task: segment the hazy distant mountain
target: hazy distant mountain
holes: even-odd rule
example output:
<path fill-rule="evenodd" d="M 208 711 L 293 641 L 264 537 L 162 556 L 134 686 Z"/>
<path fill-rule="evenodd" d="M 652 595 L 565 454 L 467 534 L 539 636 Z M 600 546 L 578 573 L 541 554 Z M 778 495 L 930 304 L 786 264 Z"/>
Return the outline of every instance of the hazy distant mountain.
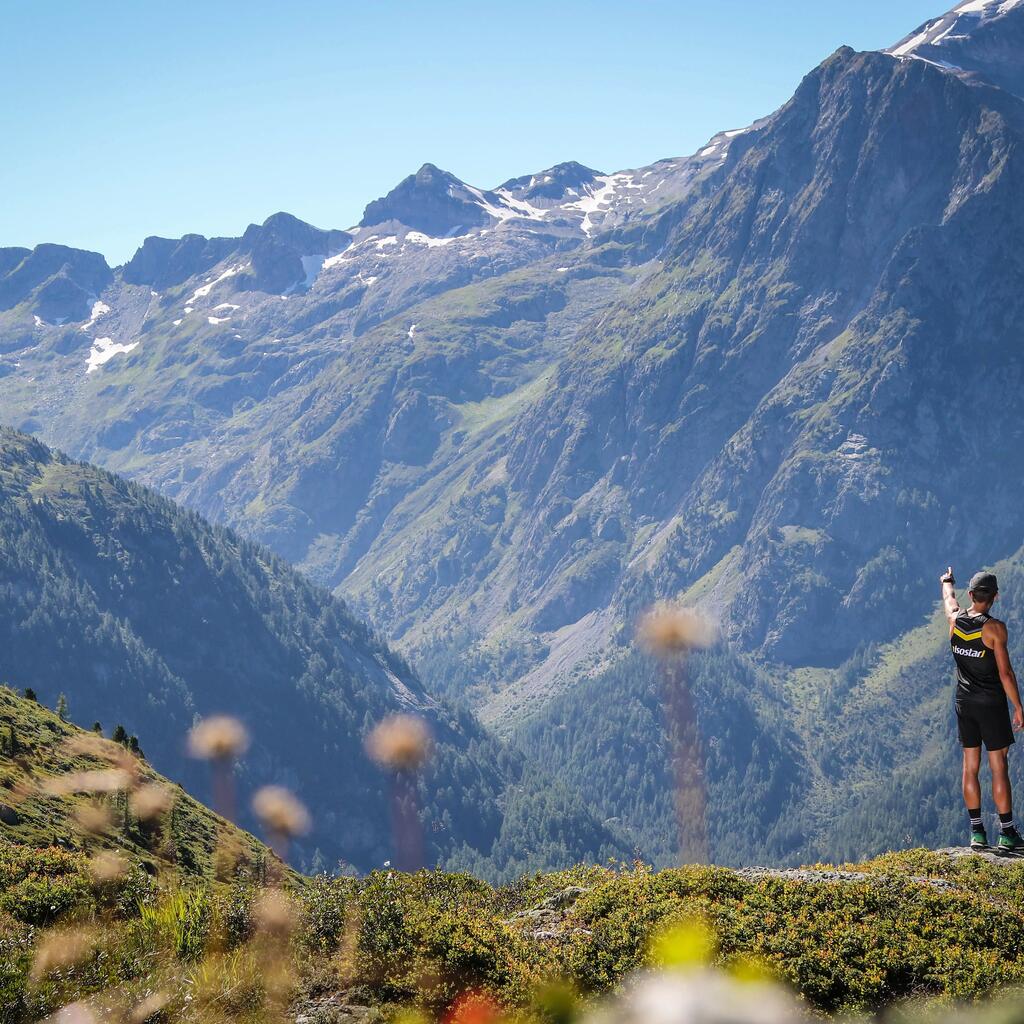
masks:
<path fill-rule="evenodd" d="M 701 600 L 722 619 L 736 681 L 755 658 L 758 691 L 742 751 L 716 746 L 718 793 L 742 792 L 750 747 L 792 734 L 801 743 L 770 765 L 797 758 L 797 780 L 772 767 L 763 780 L 776 821 L 791 799 L 827 805 L 773 847 L 799 856 L 834 841 L 830 829 L 855 775 L 853 754 L 837 763 L 810 708 L 842 717 L 859 679 L 875 678 L 878 644 L 900 643 L 932 606 L 937 565 L 994 563 L 1019 549 L 1020 331 L 1023 298 L 1024 3 L 974 0 L 925 25 L 886 53 L 839 50 L 803 80 L 790 103 L 750 128 L 720 133 L 695 155 L 610 175 L 570 163 L 480 190 L 429 164 L 368 207 L 360 227 L 327 233 L 278 217 L 236 239 L 149 240 L 133 261 L 89 289 L 79 269 L 60 269 L 44 281 L 22 269 L 37 253 L 0 252 L 0 409 L 7 421 L 144 482 L 261 540 L 348 599 L 414 658 L 428 681 L 473 700 L 485 720 L 510 733 L 531 719 L 521 740 L 578 781 L 586 778 L 585 753 L 556 728 L 576 687 L 600 687 L 633 710 L 644 704 L 639 673 L 624 668 L 635 613 L 658 596 Z M 613 748 L 623 766 L 661 742 L 648 716 L 623 712 Z M 46 316 L 39 291 L 62 274 L 94 302 L 76 318 Z M 586 794 L 600 816 L 622 817 L 625 799 L 603 786 Z M 627 809 L 641 832 L 654 820 L 653 797 Z M 896 741 L 877 739 L 879 764 L 898 760 Z M 742 690 L 729 684 L 728 710 Z"/>

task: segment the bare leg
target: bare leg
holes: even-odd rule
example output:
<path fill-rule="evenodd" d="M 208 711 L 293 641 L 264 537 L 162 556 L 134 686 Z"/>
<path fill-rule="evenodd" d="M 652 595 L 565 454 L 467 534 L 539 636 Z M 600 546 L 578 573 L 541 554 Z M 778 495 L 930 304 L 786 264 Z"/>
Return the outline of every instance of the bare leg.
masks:
<path fill-rule="evenodd" d="M 964 747 L 963 752 L 963 762 L 962 785 L 965 804 L 968 809 L 975 809 L 981 807 L 981 792 L 979 780 L 979 775 L 981 760 L 981 747 Z"/>
<path fill-rule="evenodd" d="M 993 797 L 997 811 L 1001 814 L 1011 813 L 1012 805 L 1012 794 L 1008 768 L 1008 748 L 988 752 L 988 757 L 992 778 Z"/>

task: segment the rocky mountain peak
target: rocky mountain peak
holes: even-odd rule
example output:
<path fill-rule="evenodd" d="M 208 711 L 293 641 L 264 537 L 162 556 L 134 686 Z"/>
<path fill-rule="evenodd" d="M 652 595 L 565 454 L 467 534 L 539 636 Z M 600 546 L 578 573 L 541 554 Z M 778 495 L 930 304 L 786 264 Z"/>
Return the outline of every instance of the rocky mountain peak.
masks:
<path fill-rule="evenodd" d="M 569 196 L 578 194 L 581 189 L 595 181 L 602 173 L 574 161 L 568 161 L 556 165 L 538 173 L 511 179 L 502 185 L 498 191 L 507 191 L 514 194 L 516 198 L 529 201 L 534 201 L 539 199 L 562 200 Z"/>
<path fill-rule="evenodd" d="M 326 255 L 347 243 L 351 236 L 341 230 L 322 230 L 286 212 L 278 212 L 267 218 L 262 225 L 251 224 L 242 236 L 240 249 L 255 249 L 271 246 L 278 246 L 293 250 L 300 255 L 322 254 Z"/>
<path fill-rule="evenodd" d="M 56 323 L 87 318 L 92 301 L 112 280 L 112 272 L 101 254 L 46 242 L 30 249 L 17 248 L 0 250 L 0 310 L 9 309 L 22 302 L 29 301 L 34 314 L 46 321 Z"/>
<path fill-rule="evenodd" d="M 966 0 L 949 11 L 925 23 L 885 52 L 897 58 L 922 60 L 948 71 L 958 73 L 995 85 L 1019 96 L 1024 96 L 1024 0 Z"/>
<path fill-rule="evenodd" d="M 417 173 L 406 178 L 383 198 L 371 202 L 366 208 L 360 227 L 371 227 L 390 222 L 436 237 L 455 235 L 492 224 L 497 218 L 492 209 L 501 201 L 497 196 L 469 186 L 454 175 L 426 162 Z"/>

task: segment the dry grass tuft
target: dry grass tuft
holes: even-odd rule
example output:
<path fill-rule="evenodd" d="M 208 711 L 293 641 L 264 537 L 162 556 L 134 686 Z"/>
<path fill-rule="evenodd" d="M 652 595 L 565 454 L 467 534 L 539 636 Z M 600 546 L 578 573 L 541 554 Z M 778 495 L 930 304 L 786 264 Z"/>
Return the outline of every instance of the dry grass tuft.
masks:
<path fill-rule="evenodd" d="M 99 835 L 105 832 L 113 826 L 114 821 L 112 813 L 109 807 L 94 803 L 86 803 L 74 808 L 74 819 L 77 826 L 83 831 L 95 835 Z"/>
<path fill-rule="evenodd" d="M 158 818 L 170 809 L 174 801 L 174 795 L 168 787 L 158 784 L 146 784 L 132 793 L 129 802 L 130 811 L 141 821 L 151 821 Z"/>
<path fill-rule="evenodd" d="M 89 872 L 94 881 L 101 884 L 113 882 L 122 878 L 128 873 L 129 863 L 124 857 L 113 851 L 101 851 L 91 858 L 88 866 Z"/>
<path fill-rule="evenodd" d="M 88 1004 L 80 1000 L 65 1006 L 44 1020 L 42 1024 L 100 1024 L 100 1020 Z"/>
<path fill-rule="evenodd" d="M 286 893 L 277 888 L 269 888 L 262 891 L 254 901 L 252 913 L 256 928 L 260 933 L 280 939 L 286 939 L 291 935 L 298 923 L 298 919 L 293 902 Z"/>
<path fill-rule="evenodd" d="M 306 834 L 310 830 L 312 823 L 309 813 L 305 807 L 289 790 L 279 786 L 268 786 L 259 790 L 254 796 L 252 803 L 253 810 L 270 832 L 283 837 L 292 837 Z"/>
<path fill-rule="evenodd" d="M 394 770 L 407 771 L 417 769 L 429 756 L 431 748 L 431 737 L 426 721 L 413 715 L 397 714 L 385 719 L 377 725 L 367 738 L 366 747 L 369 756 L 380 765 Z"/>
<path fill-rule="evenodd" d="M 41 794 L 51 796 L 62 796 L 80 793 L 106 793 L 123 791 L 130 788 L 133 783 L 133 779 L 130 773 L 124 769 L 116 768 L 66 773 L 62 775 L 53 777 L 42 782 L 39 788 Z"/>
<path fill-rule="evenodd" d="M 645 649 L 656 656 L 665 657 L 682 654 L 690 650 L 709 647 L 716 639 L 716 629 L 709 620 L 694 610 L 670 605 L 659 605 L 647 612 L 640 620 L 637 632 L 638 638 Z"/>
<path fill-rule="evenodd" d="M 146 1024 L 166 1007 L 170 1001 L 170 996 L 162 992 L 155 992 L 145 998 L 134 1006 L 128 1015 L 128 1024 Z"/>
<path fill-rule="evenodd" d="M 239 757 L 249 748 L 249 736 L 241 722 L 230 716 L 219 715 L 207 718 L 198 723 L 189 733 L 188 746 L 190 754 L 196 758 L 221 761 Z"/>
<path fill-rule="evenodd" d="M 37 983 L 48 975 L 77 965 L 89 958 L 95 948 L 96 940 L 95 931 L 89 928 L 82 927 L 63 930 L 56 930 L 45 934 L 36 948 L 31 974 L 32 981 Z"/>

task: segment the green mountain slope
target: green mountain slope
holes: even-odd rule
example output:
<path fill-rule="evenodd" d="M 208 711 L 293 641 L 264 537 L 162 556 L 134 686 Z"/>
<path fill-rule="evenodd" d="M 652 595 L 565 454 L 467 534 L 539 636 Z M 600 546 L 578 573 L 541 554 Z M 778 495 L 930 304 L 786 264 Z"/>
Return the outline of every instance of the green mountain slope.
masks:
<path fill-rule="evenodd" d="M 300 792 L 313 814 L 314 832 L 297 847 L 300 860 L 331 867 L 341 860 L 366 869 L 392 856 L 388 781 L 363 750 L 364 737 L 384 716 L 401 711 L 425 718 L 436 742 L 429 768 L 421 780 L 419 815 L 431 860 L 456 855 L 499 871 L 539 863 L 527 845 L 510 834 L 505 812 L 511 809 L 545 835 L 551 823 L 532 814 L 526 793 L 507 793 L 522 776 L 522 758 L 489 737 L 469 714 L 429 697 L 411 671 L 337 601 L 260 548 L 150 492 L 88 465 L 72 463 L 25 435 L 0 431 L 0 676 L 18 686 L 31 686 L 49 704 L 64 692 L 76 717 L 116 719 L 144 740 L 151 763 L 202 797 L 210 793 L 207 766 L 185 756 L 185 736 L 197 717 L 221 712 L 237 715 L 251 732 L 252 745 L 235 770 L 240 806 L 247 822 L 249 794 L 261 784 L 280 783 Z M 615 848 L 611 835 L 562 806 L 582 835 Z M 559 859 L 578 852 L 570 843 Z"/>

